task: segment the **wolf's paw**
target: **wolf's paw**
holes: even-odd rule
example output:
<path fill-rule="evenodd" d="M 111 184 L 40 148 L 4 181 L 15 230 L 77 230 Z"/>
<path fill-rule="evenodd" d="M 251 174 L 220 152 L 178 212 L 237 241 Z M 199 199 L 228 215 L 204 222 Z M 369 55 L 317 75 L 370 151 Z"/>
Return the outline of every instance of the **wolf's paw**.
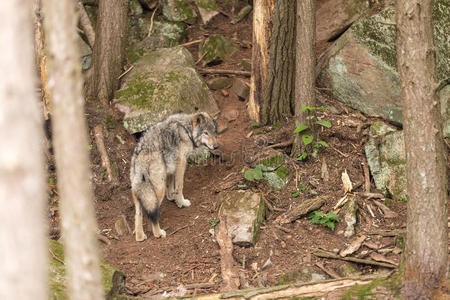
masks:
<path fill-rule="evenodd" d="M 166 198 L 170 201 L 174 201 L 176 198 L 176 193 L 172 193 L 168 192 L 166 196 Z"/>
<path fill-rule="evenodd" d="M 184 207 L 188 207 L 192 204 L 191 203 L 188 199 L 182 198 L 182 200 L 177 202 L 177 206 L 180 208 Z"/>
<path fill-rule="evenodd" d="M 158 233 L 154 233 L 154 236 L 157 238 L 161 238 L 159 237 L 164 238 L 166 237 L 166 233 L 165 230 L 160 229 L 160 232 Z"/>
<path fill-rule="evenodd" d="M 136 240 L 137 242 L 141 242 L 147 239 L 147 238 L 146 234 L 142 232 L 143 233 L 138 234 L 137 232 L 136 235 Z"/>

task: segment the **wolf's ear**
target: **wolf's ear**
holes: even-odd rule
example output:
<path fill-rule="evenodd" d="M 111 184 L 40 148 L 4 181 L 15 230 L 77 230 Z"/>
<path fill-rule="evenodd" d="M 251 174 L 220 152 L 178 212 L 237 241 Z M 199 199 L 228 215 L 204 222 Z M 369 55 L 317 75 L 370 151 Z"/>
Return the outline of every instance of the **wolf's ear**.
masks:
<path fill-rule="evenodd" d="M 201 113 L 197 113 L 195 114 L 194 114 L 192 118 L 192 122 L 194 127 L 199 125 L 205 122 L 205 116 Z"/>

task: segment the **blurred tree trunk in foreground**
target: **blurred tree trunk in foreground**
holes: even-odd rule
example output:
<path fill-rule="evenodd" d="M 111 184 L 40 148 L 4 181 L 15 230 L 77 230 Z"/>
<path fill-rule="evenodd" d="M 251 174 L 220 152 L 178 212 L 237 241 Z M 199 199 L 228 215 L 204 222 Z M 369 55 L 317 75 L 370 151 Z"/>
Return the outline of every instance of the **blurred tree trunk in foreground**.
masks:
<path fill-rule="evenodd" d="M 91 300 L 103 299 L 103 290 L 100 271 L 97 244 L 97 228 L 93 203 L 93 195 L 90 184 L 91 176 L 89 166 L 87 125 L 84 116 L 82 89 L 81 66 L 76 39 L 76 32 L 77 18 L 75 13 L 76 1 L 70 0 L 43 0 L 44 15 L 44 25 L 49 53 L 48 62 L 51 86 L 51 98 L 53 111 L 52 126 L 57 172 L 57 185 L 60 197 L 62 229 L 66 263 L 68 271 L 68 283 L 70 299 Z"/>
<path fill-rule="evenodd" d="M 408 194 L 407 211 L 407 231 L 403 295 L 405 299 L 445 299 L 440 289 L 446 284 L 448 258 L 447 249 L 447 197 L 446 151 L 442 134 L 442 123 L 440 115 L 440 102 L 437 94 L 436 51 L 433 40 L 432 18 L 432 0 L 397 0 L 397 62 L 400 79 L 403 110 L 406 158 L 407 190 Z"/>
<path fill-rule="evenodd" d="M 317 134 L 315 131 L 314 120 L 308 119 L 308 112 L 302 112 L 302 107 L 315 107 L 316 103 L 315 96 L 315 68 L 316 64 L 315 55 L 315 34 L 316 30 L 315 19 L 315 0 L 301 0 L 297 2 L 296 60 L 295 87 L 295 106 L 296 126 L 303 124 L 309 127 L 307 133 L 317 138 Z M 301 152 L 305 151 L 311 153 L 312 151 L 311 147 L 312 143 L 308 146 L 304 145 L 300 134 L 296 134 L 292 152 L 296 158 Z M 310 147 L 309 151 L 305 150 Z"/>
<path fill-rule="evenodd" d="M 48 254 L 45 229 L 45 197 L 43 149 L 43 133 L 42 114 L 39 110 L 35 92 L 35 82 L 36 74 L 34 70 L 32 11 L 32 2 L 19 0 L 0 1 L 0 43 L 2 50 L 0 57 L 1 72 L 0 77 L 0 139 L 1 143 L 0 160 L 0 275 L 0 299 L 34 299 L 41 300 L 48 299 L 47 269 L 47 260 Z"/>
<path fill-rule="evenodd" d="M 125 60 L 125 48 L 127 40 L 129 0 L 99 0 L 98 19 L 96 27 L 95 42 L 93 53 L 93 66 L 94 70 L 93 75 L 89 84 L 89 93 L 91 97 L 96 97 L 106 105 L 113 98 L 114 92 L 119 88 L 119 79 Z"/>

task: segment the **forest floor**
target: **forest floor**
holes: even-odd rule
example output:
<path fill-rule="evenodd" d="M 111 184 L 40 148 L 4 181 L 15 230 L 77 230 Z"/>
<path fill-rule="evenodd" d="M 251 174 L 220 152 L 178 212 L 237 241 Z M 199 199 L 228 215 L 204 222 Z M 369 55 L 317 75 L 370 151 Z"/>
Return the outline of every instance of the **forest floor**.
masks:
<path fill-rule="evenodd" d="M 371 274 L 381 271 L 379 267 L 317 257 L 313 254 L 316 249 L 324 249 L 334 253 L 347 247 L 357 237 L 347 238 L 342 234 L 345 228 L 343 219 L 337 223 L 334 231 L 324 226 L 312 225 L 307 217 L 301 218 L 292 223 L 280 225 L 275 220 L 303 200 L 320 195 L 327 203 L 320 209 L 325 212 L 333 211 L 333 207 L 344 194 L 341 178 L 342 171 L 347 170 L 354 187 L 353 192 L 364 192 L 364 166 L 366 162 L 363 144 L 368 140 L 367 127 L 376 119 L 367 117 L 336 101 L 322 90 L 317 89 L 317 103 L 330 108 L 319 113 L 319 117 L 333 123 L 332 128 L 324 128 L 320 133 L 321 138 L 328 143 L 329 148 L 322 148 L 318 159 L 302 162 L 289 158 L 290 147 L 279 148 L 285 153 L 289 165 L 295 165 L 289 175 L 289 183 L 280 191 L 273 190 L 263 182 L 247 182 L 240 171 L 250 166 L 254 156 L 270 145 L 290 140 L 294 125 L 292 119 L 274 126 L 253 127 L 246 111 L 246 101 L 242 101 L 230 91 L 212 91 L 221 111 L 220 126 L 228 128 L 219 137 L 223 158 L 214 157 L 203 165 L 189 165 L 185 175 L 184 194 L 192 203 L 191 207 L 180 209 L 172 202 L 166 200 L 162 202 L 160 225 L 167 233 L 167 238 L 157 239 L 152 236 L 149 222 L 144 223 L 148 238 L 143 242 L 136 242 L 132 234 L 119 237 L 114 228 L 115 222 L 124 214 L 130 227 L 134 228 L 134 208 L 130 191 L 129 169 L 131 156 L 136 142 L 135 137 L 126 132 L 120 121 L 114 123 L 109 116 L 110 111 L 94 101 L 86 101 L 86 115 L 90 129 L 92 172 L 96 212 L 100 233 L 109 238 L 109 244 L 101 243 L 101 257 L 125 272 L 127 276 L 126 292 L 131 295 L 150 296 L 173 290 L 180 285 L 207 283 L 188 290 L 187 294 L 213 293 L 222 288 L 219 247 L 212 234 L 210 221 L 217 219 L 219 206 L 217 194 L 223 190 L 237 189 L 240 184 L 248 185 L 250 190 L 262 193 L 271 206 L 264 221 L 256 246 L 247 248 L 234 246 L 233 256 L 238 269 L 242 288 L 276 285 L 284 274 L 308 268 L 329 278 L 317 265 L 344 277 L 345 270 L 353 269 L 353 274 Z M 388 206 L 398 217 L 386 218 L 382 211 L 371 200 L 357 195 L 359 209 L 356 227 L 357 235 L 367 235 L 366 243 L 353 256 L 367 259 L 377 248 L 391 262 L 398 264 L 400 257 L 398 240 L 394 237 L 406 229 L 406 202 L 391 201 Z M 186 42 L 219 33 L 240 44 L 240 50 L 230 60 L 211 68 L 242 70 L 241 59 L 251 59 L 251 17 L 246 17 L 242 22 L 232 25 L 226 14 L 218 14 L 207 27 L 198 22 L 188 29 Z M 100 124 L 103 128 L 106 149 L 117 170 L 118 184 L 112 185 L 108 182 L 95 144 L 93 127 Z M 57 227 L 57 197 L 53 197 L 50 204 L 53 226 Z M 187 46 L 194 58 L 198 59 L 198 45 Z M 321 174 L 323 164 L 327 164 L 329 179 L 324 181 Z M 231 7 L 224 4 L 221 9 L 230 14 Z M 270 257 L 271 266 L 261 269 Z M 318 56 L 326 49 L 326 45 L 318 49 Z M 299 191 L 299 197 L 293 197 L 291 193 Z M 211 79 L 214 75 L 206 75 L 205 80 Z M 234 116 L 231 121 L 224 116 Z M 240 77 L 248 82 L 250 78 Z"/>

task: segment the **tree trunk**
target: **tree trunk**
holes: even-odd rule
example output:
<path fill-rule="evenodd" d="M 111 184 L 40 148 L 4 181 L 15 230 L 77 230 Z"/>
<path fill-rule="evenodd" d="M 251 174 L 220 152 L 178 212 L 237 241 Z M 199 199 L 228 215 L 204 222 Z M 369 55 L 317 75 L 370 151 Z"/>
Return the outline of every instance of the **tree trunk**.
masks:
<path fill-rule="evenodd" d="M 1 222 L 0 233 L 0 299 L 48 299 L 46 235 L 44 221 L 46 199 L 45 194 L 44 175 L 42 117 L 35 94 L 35 81 L 36 77 L 33 50 L 32 2 L 19 0 L 0 1 L 0 43 L 2 50 L 0 57 L 0 64 L 2 71 L 0 75 L 0 139 L 2 147 L 0 154 L 0 218 Z"/>
<path fill-rule="evenodd" d="M 94 70 L 90 92 L 91 96 L 96 97 L 104 103 L 108 103 L 113 97 L 115 91 L 119 86 L 119 79 L 125 60 L 125 49 L 127 37 L 129 0 L 99 0 L 98 19 L 96 30 L 96 40 L 93 52 L 93 66 Z"/>
<path fill-rule="evenodd" d="M 45 12 L 44 25 L 51 59 L 48 64 L 50 76 L 53 113 L 53 135 L 57 172 L 57 181 L 60 198 L 63 237 L 66 263 L 68 271 L 68 282 L 70 299 L 103 299 L 103 290 L 100 274 L 96 232 L 97 228 L 93 204 L 93 195 L 90 184 L 90 178 L 87 129 L 84 117 L 82 92 L 81 65 L 78 47 L 76 45 L 76 31 L 77 19 L 75 13 L 76 2 L 72 0 L 43 0 Z"/>
<path fill-rule="evenodd" d="M 294 114 L 295 108 L 294 93 L 295 57 L 296 19 L 295 21 L 296 9 L 296 1 L 288 0 L 278 0 L 275 4 L 273 12 L 272 23 L 272 29 L 270 42 L 269 59 L 265 84 L 263 82 L 263 93 L 260 118 L 262 124 L 272 124 L 286 119 Z M 259 86 L 255 81 L 255 87 Z"/>
<path fill-rule="evenodd" d="M 408 201 L 407 208 L 407 238 L 406 242 L 404 282 L 403 294 L 406 299 L 427 299 L 440 297 L 439 290 L 440 286 L 446 282 L 447 263 L 447 191 L 446 154 L 442 133 L 442 122 L 440 118 L 440 101 L 436 93 L 437 81 L 435 60 L 436 56 L 433 40 L 432 19 L 432 0 L 397 0 L 397 62 L 400 79 L 405 139 Z"/>
<path fill-rule="evenodd" d="M 302 1 L 297 1 L 297 26 L 296 49 L 299 49 L 296 54 L 295 92 L 295 107 L 296 125 L 303 124 L 309 127 L 308 132 L 316 138 L 317 136 L 313 120 L 307 120 L 308 113 L 301 111 L 302 107 L 313 107 L 316 105 L 315 96 L 315 12 L 315 0 L 304 0 Z M 297 157 L 302 151 L 311 152 L 311 145 L 305 146 L 302 141 L 300 134 L 296 134 L 292 154 Z"/>
<path fill-rule="evenodd" d="M 255 0 L 253 4 L 253 35 L 251 83 L 250 95 L 248 105 L 248 109 L 249 117 L 256 122 L 260 122 L 260 103 L 262 102 L 263 94 L 263 86 L 266 80 L 267 70 L 269 59 L 270 27 L 272 15 L 276 0 Z"/>

